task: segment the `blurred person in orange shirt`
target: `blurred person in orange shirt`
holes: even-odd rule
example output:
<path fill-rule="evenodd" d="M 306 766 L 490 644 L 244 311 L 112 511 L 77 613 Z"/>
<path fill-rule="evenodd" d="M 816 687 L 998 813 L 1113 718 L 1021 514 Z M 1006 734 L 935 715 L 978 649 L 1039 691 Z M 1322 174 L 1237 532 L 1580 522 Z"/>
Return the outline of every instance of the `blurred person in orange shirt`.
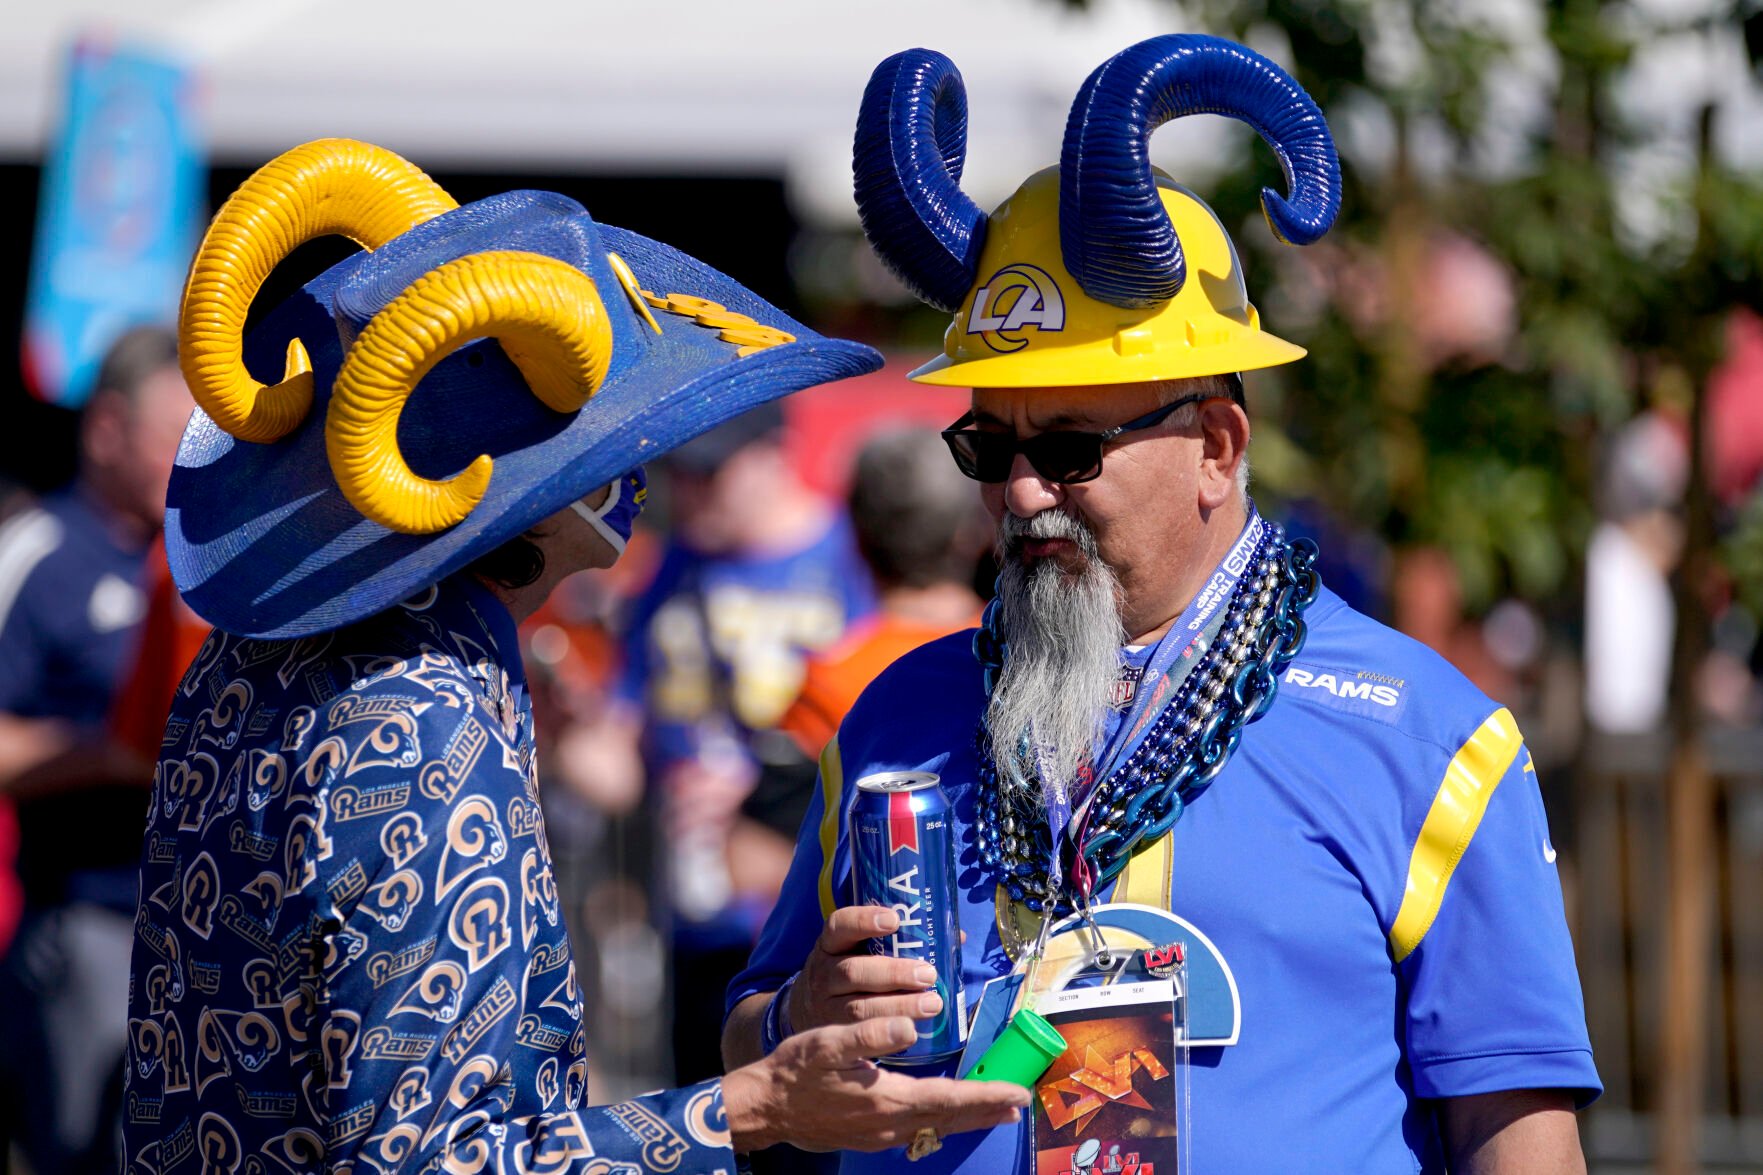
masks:
<path fill-rule="evenodd" d="M 18 824 L 17 874 L 24 893 L 24 913 L 0 969 L 0 1120 L 37 1172 L 114 1171 L 126 1026 L 127 980 L 139 853 L 152 764 L 106 737 L 107 719 L 144 613 L 143 568 L 149 546 L 162 525 L 166 487 L 190 404 L 171 332 L 145 326 L 126 333 L 110 348 L 80 423 L 78 471 L 73 484 L 10 518 L 0 533 L 0 802 L 13 804 Z"/>
<path fill-rule="evenodd" d="M 972 588 L 973 574 L 987 542 L 987 528 L 969 484 L 948 459 L 946 449 L 936 431 L 912 429 L 880 433 L 859 454 L 848 502 L 859 548 L 879 591 L 878 612 L 854 625 L 841 641 L 808 657 L 802 691 L 778 724 L 811 760 L 817 758 L 865 687 L 896 659 L 932 639 L 979 624 L 981 601 Z M 784 831 L 786 859 L 795 824 Z"/>

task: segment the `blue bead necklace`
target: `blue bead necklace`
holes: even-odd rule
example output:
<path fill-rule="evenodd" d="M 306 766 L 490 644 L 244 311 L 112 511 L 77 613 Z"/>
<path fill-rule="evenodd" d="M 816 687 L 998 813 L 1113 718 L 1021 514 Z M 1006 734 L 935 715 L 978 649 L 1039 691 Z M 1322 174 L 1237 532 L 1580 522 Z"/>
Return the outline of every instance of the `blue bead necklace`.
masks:
<path fill-rule="evenodd" d="M 1314 600 L 1320 583 L 1314 569 L 1317 548 L 1307 539 L 1287 541 L 1280 526 L 1269 526 L 1254 554 L 1254 574 L 1239 579 L 1218 635 L 1152 721 L 1149 733 L 1125 761 L 1098 783 L 1072 836 L 1059 836 L 1061 852 L 1071 856 L 1071 867 L 1061 871 L 1071 884 L 1050 893 L 1048 866 L 1055 841 L 1043 804 L 1008 806 L 983 717 L 977 731 L 979 856 L 1013 900 L 1034 911 L 1070 912 L 1119 876 L 1136 846 L 1155 842 L 1174 825 L 1184 810 L 1219 774 L 1239 742 L 1243 727 L 1260 717 L 1274 701 L 1280 675 L 1302 648 L 1306 631 L 1303 613 Z M 987 697 L 994 691 L 1006 656 L 1000 603 L 994 599 L 974 640 L 974 652 L 982 667 Z"/>

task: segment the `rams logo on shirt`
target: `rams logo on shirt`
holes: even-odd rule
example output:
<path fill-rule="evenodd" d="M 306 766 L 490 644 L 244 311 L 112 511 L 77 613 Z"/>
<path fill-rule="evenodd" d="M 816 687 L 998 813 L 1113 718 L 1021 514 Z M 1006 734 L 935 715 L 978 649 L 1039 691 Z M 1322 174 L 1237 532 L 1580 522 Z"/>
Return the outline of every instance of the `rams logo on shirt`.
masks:
<path fill-rule="evenodd" d="M 493 656 L 471 589 L 381 613 L 385 655 L 327 654 L 330 636 L 286 643 L 211 637 L 201 671 L 181 693 L 155 773 L 130 982 L 124 1128 L 133 1171 L 271 1172 L 402 1169 L 437 1148 L 449 1170 L 576 1170 L 591 1158 L 607 1173 L 711 1170 L 719 1160 L 688 1159 L 687 1093 L 661 1096 L 654 1109 L 608 1126 L 607 1145 L 627 1158 L 597 1154 L 588 1124 L 572 1111 L 586 1101 L 586 1024 L 536 794 L 531 720 Z M 491 1119 L 543 1110 L 561 1123 L 520 1143 Z M 380 648 L 366 628 L 362 648 Z"/>

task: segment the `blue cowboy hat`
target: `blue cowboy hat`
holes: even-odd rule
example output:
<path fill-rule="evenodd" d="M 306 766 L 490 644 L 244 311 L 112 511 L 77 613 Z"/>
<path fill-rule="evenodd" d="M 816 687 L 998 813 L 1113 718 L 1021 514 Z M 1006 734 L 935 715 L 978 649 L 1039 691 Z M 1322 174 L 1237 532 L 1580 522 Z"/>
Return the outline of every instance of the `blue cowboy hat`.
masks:
<path fill-rule="evenodd" d="M 168 492 L 165 533 L 172 573 L 187 602 L 209 622 L 238 635 L 286 639 L 333 629 L 380 611 L 449 575 L 620 475 L 759 405 L 806 387 L 878 369 L 882 358 L 868 347 L 815 334 L 723 274 L 661 243 L 595 222 L 578 203 L 551 192 L 515 191 L 459 207 L 426 175 L 388 151 L 347 140 L 325 140 L 288 151 L 249 179 L 218 213 L 193 264 L 180 321 L 182 366 L 199 407 L 185 432 Z M 304 286 L 241 337 L 249 303 L 273 267 L 304 240 L 339 232 L 366 246 Z M 285 376 L 267 387 L 250 374 L 274 371 Z"/>

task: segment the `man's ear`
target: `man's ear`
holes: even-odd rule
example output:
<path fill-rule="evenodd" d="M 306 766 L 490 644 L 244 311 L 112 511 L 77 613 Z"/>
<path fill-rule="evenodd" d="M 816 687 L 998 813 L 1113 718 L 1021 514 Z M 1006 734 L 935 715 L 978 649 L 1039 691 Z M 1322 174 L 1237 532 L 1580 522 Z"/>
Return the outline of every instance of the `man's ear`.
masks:
<path fill-rule="evenodd" d="M 1199 504 L 1205 510 L 1218 509 L 1237 496 L 1237 472 L 1245 457 L 1251 433 L 1250 425 L 1244 409 L 1230 399 L 1220 397 L 1204 401 L 1199 405 L 1198 423 L 1203 444 L 1198 480 Z"/>

